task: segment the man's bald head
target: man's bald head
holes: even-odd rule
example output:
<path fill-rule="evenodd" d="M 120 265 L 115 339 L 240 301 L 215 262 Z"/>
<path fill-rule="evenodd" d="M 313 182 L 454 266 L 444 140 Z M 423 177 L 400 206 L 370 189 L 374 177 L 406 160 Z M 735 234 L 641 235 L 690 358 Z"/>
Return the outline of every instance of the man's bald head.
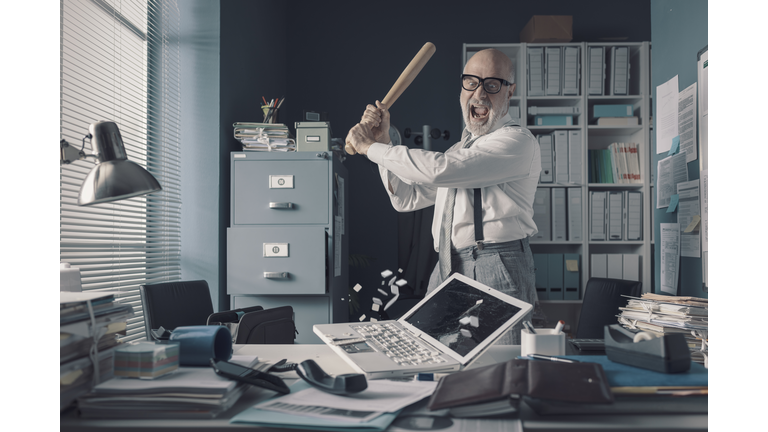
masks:
<path fill-rule="evenodd" d="M 510 58 L 502 52 L 496 49 L 490 48 L 478 52 L 470 58 L 465 67 L 465 73 L 471 73 L 466 71 L 475 68 L 479 65 L 484 65 L 492 71 L 488 76 L 494 76 L 505 79 L 511 83 L 514 83 L 514 67 Z"/>

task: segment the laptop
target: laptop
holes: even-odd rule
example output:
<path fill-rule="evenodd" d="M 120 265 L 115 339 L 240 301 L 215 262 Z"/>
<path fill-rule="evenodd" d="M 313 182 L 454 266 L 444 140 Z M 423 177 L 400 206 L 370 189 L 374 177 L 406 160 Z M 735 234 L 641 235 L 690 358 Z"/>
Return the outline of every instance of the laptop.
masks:
<path fill-rule="evenodd" d="M 314 333 L 359 373 L 364 373 L 369 379 L 406 377 L 422 372 L 445 373 L 462 370 L 474 361 L 515 324 L 521 321 L 532 309 L 532 305 L 489 287 L 460 274 L 454 273 L 399 319 L 373 322 L 321 324 L 312 326 Z"/>

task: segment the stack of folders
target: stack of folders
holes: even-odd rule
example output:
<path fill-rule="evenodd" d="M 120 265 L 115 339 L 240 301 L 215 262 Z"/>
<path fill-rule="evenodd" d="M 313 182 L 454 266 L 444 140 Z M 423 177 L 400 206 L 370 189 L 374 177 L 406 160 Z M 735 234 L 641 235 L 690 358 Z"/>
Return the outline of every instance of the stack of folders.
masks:
<path fill-rule="evenodd" d="M 693 362 L 706 364 L 708 352 L 708 299 L 704 298 L 662 295 L 649 293 L 644 293 L 641 298 L 630 298 L 626 307 L 620 308 L 621 310 L 618 321 L 621 325 L 629 329 L 646 331 L 659 335 L 675 333 L 681 333 L 685 335 Z"/>
<path fill-rule="evenodd" d="M 118 336 L 125 334 L 127 320 L 133 315 L 132 306 L 115 302 L 114 294 L 107 292 L 62 292 L 60 296 L 60 410 L 70 407 L 77 397 L 88 392 L 94 385 L 111 378 L 114 374 L 113 363 L 114 351 L 119 345 Z"/>
<path fill-rule="evenodd" d="M 642 183 L 641 169 L 639 159 L 639 145 L 635 143 L 612 143 L 605 149 L 594 149 L 588 151 L 588 161 L 589 165 L 588 176 L 588 183 L 594 183 L 622 184 L 631 183 Z"/>
<path fill-rule="evenodd" d="M 243 151 L 296 151 L 296 145 L 295 140 L 291 137 L 289 129 L 285 124 L 275 123 L 266 123 L 238 122 L 234 124 L 234 136 L 242 145 Z"/>
<path fill-rule="evenodd" d="M 590 254 L 590 276 L 598 278 L 607 278 L 640 281 L 641 267 L 640 254 Z"/>
<path fill-rule="evenodd" d="M 180 366 L 176 370 L 157 379 L 142 379 L 117 377 L 99 384 L 89 393 L 78 398 L 78 405 L 82 416 L 88 418 L 213 418 L 222 412 L 232 407 L 249 386 L 218 375 L 209 367 Z M 231 362 L 253 368 L 258 362 L 255 356 L 232 356 Z"/>
<path fill-rule="evenodd" d="M 580 130 L 559 130 L 549 134 L 542 134 L 537 136 L 540 148 L 542 166 L 539 183 L 552 183 L 581 185 L 583 181 L 582 170 L 582 157 L 583 151 L 582 134 Z"/>
<path fill-rule="evenodd" d="M 528 60 L 528 96 L 579 96 L 580 68 L 580 47 L 565 46 L 563 47 L 553 46 L 545 47 L 531 47 L 527 48 Z"/>
<path fill-rule="evenodd" d="M 642 241 L 642 192 L 638 191 L 590 191 L 589 213 L 590 241 Z"/>
<path fill-rule="evenodd" d="M 533 219 L 538 231 L 531 239 L 535 242 L 579 242 L 583 241 L 582 216 L 582 196 L 580 188 L 542 187 L 536 189 L 533 206 L 534 214 Z"/>
<path fill-rule="evenodd" d="M 567 253 L 565 254 L 545 254 L 537 253 L 533 254 L 535 269 L 535 284 L 538 297 L 539 300 L 578 300 L 580 291 L 580 255 Z"/>

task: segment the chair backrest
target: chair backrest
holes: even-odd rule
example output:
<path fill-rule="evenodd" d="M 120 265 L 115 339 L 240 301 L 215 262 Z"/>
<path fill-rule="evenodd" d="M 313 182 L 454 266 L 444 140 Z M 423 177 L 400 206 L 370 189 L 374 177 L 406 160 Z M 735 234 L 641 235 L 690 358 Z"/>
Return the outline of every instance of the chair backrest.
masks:
<path fill-rule="evenodd" d="M 140 290 L 144 316 L 146 334 L 148 340 L 152 340 L 151 329 L 157 329 L 161 326 L 170 331 L 180 326 L 206 325 L 208 317 L 214 312 L 208 285 L 204 279 L 194 281 L 179 281 L 140 286 Z"/>
<path fill-rule="evenodd" d="M 577 338 L 595 338 L 600 339 L 604 338 L 604 326 L 618 323 L 617 317 L 620 307 L 626 306 L 628 299 L 622 295 L 638 297 L 642 294 L 642 283 L 637 281 L 602 278 L 589 278 L 585 290 L 578 324 L 575 336 Z"/>

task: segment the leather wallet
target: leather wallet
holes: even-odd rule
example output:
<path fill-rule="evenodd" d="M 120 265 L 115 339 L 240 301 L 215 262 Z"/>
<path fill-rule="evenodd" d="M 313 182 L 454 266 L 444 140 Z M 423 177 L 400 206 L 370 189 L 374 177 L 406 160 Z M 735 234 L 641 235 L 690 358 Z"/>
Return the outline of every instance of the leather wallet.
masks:
<path fill-rule="evenodd" d="M 441 378 L 428 403 L 429 410 L 434 410 L 495 401 L 512 395 L 529 396 L 535 398 L 582 403 L 613 403 L 613 396 L 601 365 L 594 363 L 569 363 L 516 359 L 510 361 L 455 373 Z"/>

